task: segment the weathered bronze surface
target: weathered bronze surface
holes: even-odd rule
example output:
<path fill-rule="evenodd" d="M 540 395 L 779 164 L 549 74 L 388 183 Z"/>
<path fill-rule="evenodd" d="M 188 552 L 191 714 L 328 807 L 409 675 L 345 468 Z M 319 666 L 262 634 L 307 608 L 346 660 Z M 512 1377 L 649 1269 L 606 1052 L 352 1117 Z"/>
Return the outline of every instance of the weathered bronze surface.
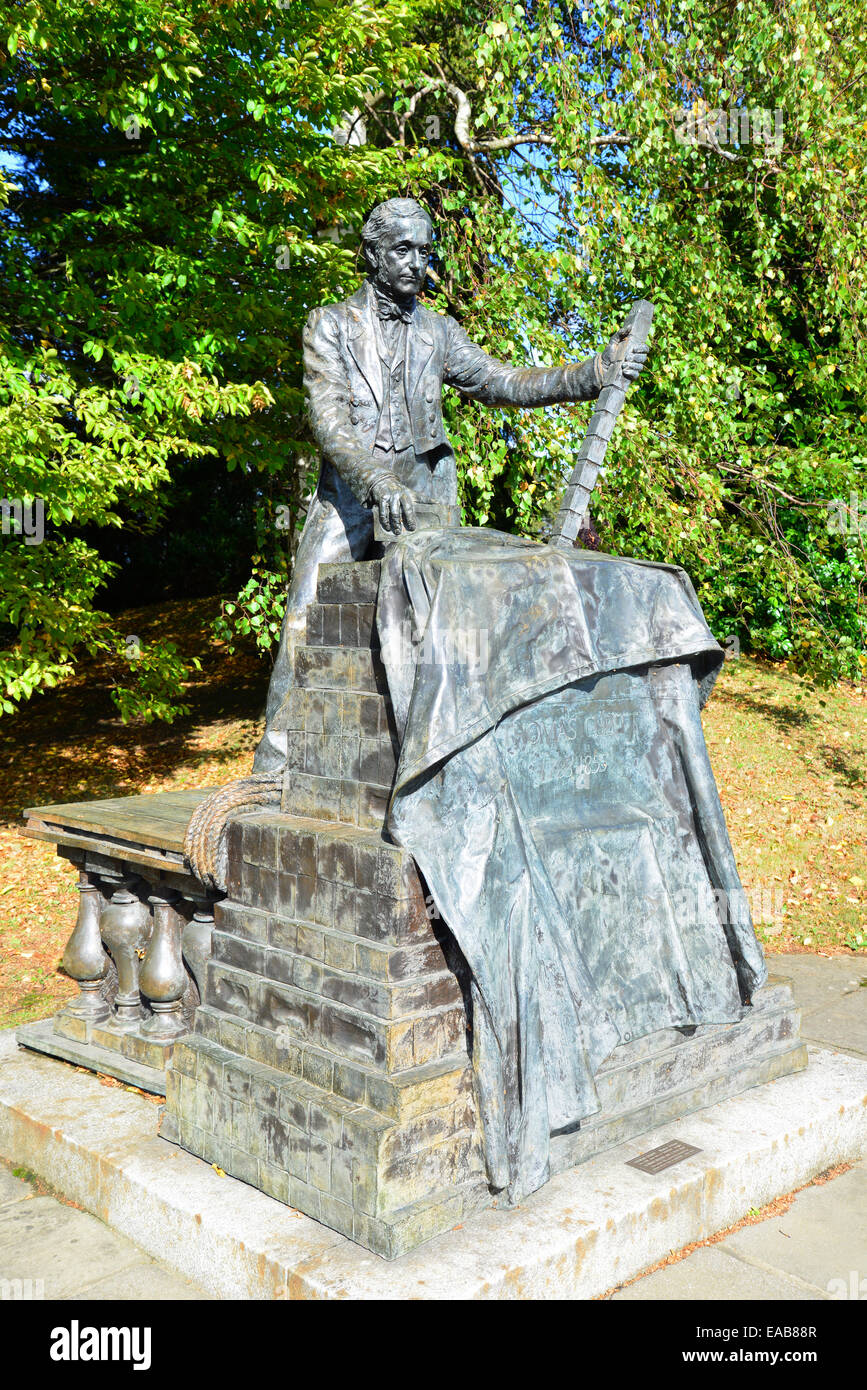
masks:
<path fill-rule="evenodd" d="M 190 1029 L 201 996 L 213 922 L 212 901 L 222 895 L 211 892 L 187 869 L 182 851 L 189 818 L 208 790 L 196 790 L 31 808 L 26 813 L 26 835 L 53 843 L 79 870 L 80 905 L 77 920 L 63 957 L 63 969 L 79 984 L 80 996 L 63 1007 L 54 1019 L 22 1026 L 16 1033 L 21 1044 L 108 1074 L 151 1091 L 165 1092 L 164 1068 L 177 1038 Z"/>
<path fill-rule="evenodd" d="M 652 323 L 653 305 L 641 299 L 635 303 L 621 330 L 622 343 L 615 348 L 612 362 L 606 373 L 596 406 L 552 529 L 552 543 L 568 548 L 576 542 L 584 521 L 592 492 L 600 475 L 605 454 L 629 385 L 629 378 L 622 372 L 622 364 L 629 360 L 629 348 L 644 347 Z"/>
<path fill-rule="evenodd" d="M 560 1170 L 684 1112 L 806 1065 L 789 994 L 766 979 L 705 748 L 699 714 L 723 661 L 686 574 L 671 566 L 615 559 L 565 546 L 593 481 L 625 389 L 643 367 L 650 306 L 642 303 L 601 355 L 571 366 L 518 369 L 499 363 L 470 342 L 456 322 L 416 305 L 430 250 L 431 223 L 419 205 L 400 199 L 377 207 L 363 230 L 370 280 L 348 301 L 312 311 L 305 334 L 305 388 L 323 466 L 300 545 L 254 775 L 201 800 L 200 793 L 41 809 L 31 815 L 31 832 L 53 840 L 85 872 L 82 911 L 67 955 L 83 997 L 29 1044 L 82 1061 L 112 1051 L 119 1066 L 156 1068 L 168 1060 L 164 1136 L 389 1258 L 405 1252 L 492 1201 L 518 1201 Z M 441 422 L 442 384 L 489 404 L 536 405 L 595 398 L 606 389 L 550 546 L 460 526 L 454 458 Z"/>
<path fill-rule="evenodd" d="M 686 575 L 675 567 L 617 560 L 467 528 L 403 536 L 384 559 L 377 614 L 382 655 L 402 746 L 391 801 L 389 832 L 412 853 L 472 972 L 474 1062 L 491 1183 L 516 1201 L 548 1180 L 550 1135 L 599 1111 L 593 1076 L 615 1046 L 668 1028 L 737 1021 L 767 973 L 738 876 L 701 730 L 698 710 L 723 660 Z"/>
<path fill-rule="evenodd" d="M 550 1174 L 550 1137 L 599 1110 L 593 1077 L 616 1046 L 667 1028 L 737 1021 L 767 974 L 741 889 L 698 717 L 722 660 L 687 577 L 676 569 L 578 553 L 571 547 L 626 389 L 645 363 L 652 306 L 641 300 L 603 354 L 569 367 L 516 369 L 496 361 L 472 343 L 457 323 L 416 304 L 430 255 L 431 221 L 417 204 L 396 200 L 375 210 L 363 231 L 370 279 L 352 299 L 311 313 L 304 337 L 305 386 L 311 423 L 324 463 L 301 542 L 255 770 L 288 767 L 283 806 L 295 804 L 305 775 L 288 752 L 294 661 L 321 562 L 365 558 L 375 530 L 387 544 L 376 621 L 402 749 L 390 805 L 389 831 L 415 858 L 471 969 L 474 1063 L 490 1183 L 517 1201 Z M 456 506 L 456 463 L 441 421 L 442 385 L 489 404 L 533 406 L 603 396 L 547 547 L 461 527 L 417 528 L 416 504 Z"/>
<path fill-rule="evenodd" d="M 253 762 L 256 773 L 285 767 L 286 741 L 280 710 L 293 684 L 293 648 L 302 637 L 307 606 L 314 601 L 319 564 L 366 558 L 373 536 L 373 512 L 392 533 L 415 529 L 415 502 L 458 504 L 455 458 L 442 424 L 442 385 L 491 406 L 538 406 L 596 398 L 622 339 L 615 333 L 604 352 L 582 363 L 553 367 L 515 368 L 498 361 L 473 343 L 454 319 L 430 311 L 415 302 L 425 280 L 431 249 L 431 225 L 427 212 L 413 200 L 395 199 L 376 207 L 362 231 L 370 279 L 349 301 L 312 310 L 304 334 L 304 384 L 312 430 L 322 456 L 321 474 L 298 548 L 266 709 L 266 730 Z M 625 381 L 635 379 L 644 364 L 647 348 L 635 343 L 624 354 L 619 368 Z"/>

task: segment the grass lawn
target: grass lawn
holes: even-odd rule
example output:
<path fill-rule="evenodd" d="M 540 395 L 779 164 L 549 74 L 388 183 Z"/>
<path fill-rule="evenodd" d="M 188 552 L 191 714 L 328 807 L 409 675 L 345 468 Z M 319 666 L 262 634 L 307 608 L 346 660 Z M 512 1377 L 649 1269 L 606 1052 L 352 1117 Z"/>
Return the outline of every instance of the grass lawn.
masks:
<path fill-rule="evenodd" d="M 0 941 L 0 1026 L 6 1027 L 51 1014 L 76 987 L 56 970 L 77 911 L 76 871 L 48 845 L 22 838 L 18 830 L 23 807 L 220 784 L 248 771 L 259 732 L 269 673 L 267 665 L 247 650 L 231 656 L 207 635 L 218 601 L 209 599 L 142 608 L 124 615 L 129 634 L 170 636 L 184 653 L 201 657 L 202 669 L 187 689 L 191 715 L 171 725 L 121 725 L 108 695 L 108 668 L 88 662 L 68 685 L 35 698 L 20 714 L 0 721 Z M 706 736 L 744 886 L 774 910 L 756 929 L 767 951 L 867 952 L 867 688 L 845 686 L 820 694 L 803 694 L 800 682 L 784 669 L 743 657 L 726 665 L 704 716 Z"/>
<path fill-rule="evenodd" d="M 867 952 L 867 688 L 847 686 L 808 695 L 800 681 L 783 667 L 744 658 L 727 663 L 704 714 L 705 734 L 744 888 L 775 900 L 782 893 L 782 914 L 769 924 L 757 924 L 757 933 L 768 951 Z"/>

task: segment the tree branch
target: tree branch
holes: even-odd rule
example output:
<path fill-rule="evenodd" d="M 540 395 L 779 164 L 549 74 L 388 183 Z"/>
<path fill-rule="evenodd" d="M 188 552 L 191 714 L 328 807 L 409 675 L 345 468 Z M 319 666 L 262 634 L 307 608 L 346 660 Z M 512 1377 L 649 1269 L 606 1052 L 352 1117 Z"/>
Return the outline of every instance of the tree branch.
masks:
<path fill-rule="evenodd" d="M 557 142 L 555 136 L 539 131 L 485 139 L 476 139 L 472 133 L 472 110 L 468 94 L 447 78 L 440 67 L 438 77 L 423 76 L 427 86 L 413 98 L 413 111 L 416 99 L 440 87 L 446 91 L 455 105 L 454 131 L 459 144 L 467 154 L 490 153 L 513 149 L 521 145 L 554 146 Z M 588 142 L 592 149 L 608 145 L 621 146 L 630 144 L 634 137 L 624 134 L 592 136 Z"/>

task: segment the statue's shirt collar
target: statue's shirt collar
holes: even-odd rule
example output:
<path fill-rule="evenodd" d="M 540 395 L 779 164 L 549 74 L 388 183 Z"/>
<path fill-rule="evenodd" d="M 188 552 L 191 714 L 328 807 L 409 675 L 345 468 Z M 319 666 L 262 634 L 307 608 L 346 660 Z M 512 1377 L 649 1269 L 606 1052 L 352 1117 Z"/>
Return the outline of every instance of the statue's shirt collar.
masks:
<path fill-rule="evenodd" d="M 376 315 L 381 321 L 398 320 L 408 325 L 411 321 L 415 310 L 416 300 L 414 296 L 406 300 L 398 301 L 390 297 L 371 281 L 368 281 L 369 293 L 369 299 Z"/>

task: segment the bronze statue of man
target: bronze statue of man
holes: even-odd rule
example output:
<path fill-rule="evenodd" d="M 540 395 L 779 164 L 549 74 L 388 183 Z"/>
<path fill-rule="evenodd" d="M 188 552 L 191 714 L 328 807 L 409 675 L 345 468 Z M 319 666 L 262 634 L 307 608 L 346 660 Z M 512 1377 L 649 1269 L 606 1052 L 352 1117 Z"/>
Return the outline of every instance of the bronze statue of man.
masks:
<path fill-rule="evenodd" d="M 619 335 L 615 333 L 605 351 L 583 362 L 556 367 L 516 368 L 503 364 L 474 344 L 453 318 L 430 311 L 416 301 L 426 277 L 431 250 L 432 222 L 424 207 L 411 199 L 392 199 L 376 206 L 361 229 L 368 279 L 349 300 L 312 310 L 304 332 L 304 384 L 312 430 L 322 458 L 321 472 L 297 552 L 280 643 L 268 695 L 265 733 L 255 755 L 253 773 L 277 772 L 286 760 L 286 734 L 281 731 L 280 709 L 293 682 L 293 651 L 308 604 L 314 600 L 319 564 L 365 558 L 373 537 L 373 509 L 377 507 L 384 530 L 415 529 L 414 501 L 458 505 L 456 459 L 443 427 L 441 394 L 444 383 L 490 406 L 542 406 L 597 397 Z M 634 380 L 645 363 L 646 347 L 628 347 L 622 370 L 627 381 Z"/>

